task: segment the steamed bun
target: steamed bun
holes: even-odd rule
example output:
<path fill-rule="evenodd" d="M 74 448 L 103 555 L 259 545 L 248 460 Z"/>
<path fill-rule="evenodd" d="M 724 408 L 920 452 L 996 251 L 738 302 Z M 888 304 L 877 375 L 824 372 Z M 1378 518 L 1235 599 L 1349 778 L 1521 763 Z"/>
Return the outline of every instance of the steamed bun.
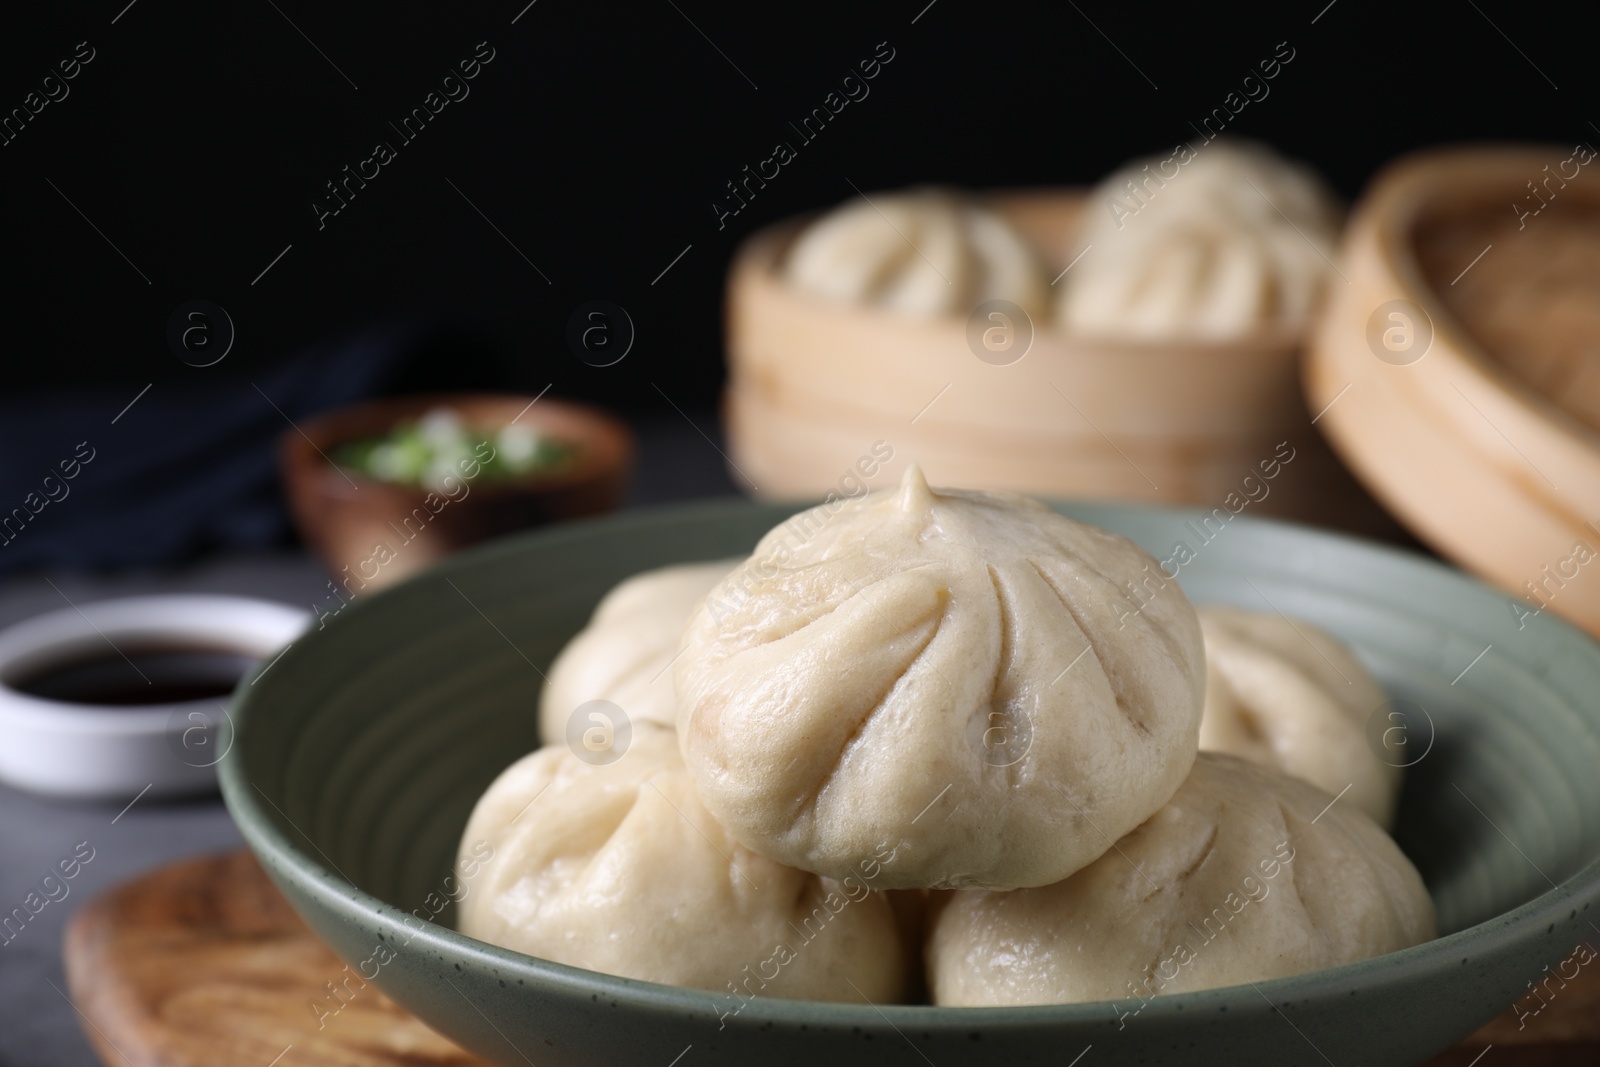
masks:
<path fill-rule="evenodd" d="M 1057 315 L 1070 331 L 1133 340 L 1227 341 L 1273 327 L 1299 330 L 1305 326 L 1329 272 L 1338 237 L 1341 210 L 1316 174 L 1255 144 L 1222 141 L 1193 150 L 1180 145 L 1180 157 L 1138 160 L 1109 176 L 1089 195 L 1077 246 L 1092 245 L 1090 258 L 1062 282 Z"/>
<path fill-rule="evenodd" d="M 1115 1000 L 1119 1015 L 1135 1014 L 1152 995 L 1253 982 L 1331 967 L 1415 945 L 1434 936 L 1433 906 L 1419 875 L 1391 839 L 1365 814 L 1302 782 L 1226 755 L 1201 753 L 1188 780 L 1168 804 L 1096 862 L 1056 885 L 1010 892 L 966 891 L 946 895 L 932 925 L 925 955 L 936 1005 L 987 1006 Z"/>
<path fill-rule="evenodd" d="M 1203 648 L 1196 613 L 1175 582 L 1162 580 L 1152 557 L 1122 537 L 1066 518 L 1031 500 L 1010 494 L 931 489 L 913 466 L 899 488 L 823 505 L 778 527 L 697 607 L 686 627 L 676 670 L 680 745 L 707 808 L 744 846 L 800 868 L 839 878 L 882 848 L 896 855 L 881 877 L 886 887 L 1012 887 L 1050 884 L 1088 864 L 1167 801 L 1181 784 L 1196 754 L 1204 685 Z M 809 533 L 791 548 L 795 529 Z M 1130 600 L 1136 582 L 1147 592 Z"/>
<path fill-rule="evenodd" d="M 884 895 L 874 891 L 871 866 L 840 882 L 795 870 L 750 852 L 733 840 L 700 806 L 670 731 L 647 726 L 635 732 L 628 752 L 611 764 L 589 765 L 564 746 L 542 748 L 505 770 L 478 802 L 462 837 L 461 856 L 476 855 L 482 873 L 460 905 L 458 929 L 475 938 L 546 959 L 619 976 L 729 993 L 822 1000 L 894 1002 L 905 994 L 909 968 L 896 917 Z M 482 862 L 485 843 L 493 853 Z"/>
<path fill-rule="evenodd" d="M 840 206 L 807 228 L 789 250 L 785 268 L 788 278 L 802 289 L 834 299 L 878 304 L 909 315 L 931 317 L 948 314 L 968 315 L 980 302 L 1002 297 L 1039 316 L 1047 307 L 1045 278 L 1034 253 L 1003 219 L 953 190 L 918 189 L 899 193 L 882 193 Z"/>
<path fill-rule="evenodd" d="M 591 700 L 608 700 L 622 709 L 633 723 L 649 723 L 672 727 L 676 712 L 672 676 L 666 669 L 676 653 L 684 621 L 697 601 L 737 564 L 736 559 L 670 566 L 643 572 L 620 583 L 601 600 L 587 625 L 564 648 L 552 664 L 540 696 L 540 737 L 547 745 L 565 742 L 568 720 L 576 708 Z"/>
<path fill-rule="evenodd" d="M 1386 694 L 1346 646 L 1307 622 L 1292 622 L 1278 615 L 1221 607 L 1200 608 L 1209 675 L 1200 736 L 1200 749 L 1227 753 L 1278 769 L 1336 796 L 1348 788 L 1341 801 L 1364 811 L 1386 829 L 1391 824 L 1400 783 L 1404 744 L 1397 732 L 1385 730 L 1383 754 L 1375 751 L 1367 735 L 1368 720 L 1389 706 Z"/>

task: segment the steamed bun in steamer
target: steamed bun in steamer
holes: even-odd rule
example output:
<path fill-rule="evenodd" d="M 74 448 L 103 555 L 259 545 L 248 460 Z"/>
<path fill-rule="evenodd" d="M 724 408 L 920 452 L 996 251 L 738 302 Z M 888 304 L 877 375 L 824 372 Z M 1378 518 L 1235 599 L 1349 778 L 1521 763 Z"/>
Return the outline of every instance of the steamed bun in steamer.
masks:
<path fill-rule="evenodd" d="M 1092 246 L 1081 265 L 1061 281 L 1058 318 L 1069 331 L 1132 341 L 1178 340 L 1227 341 L 1274 329 L 1303 330 L 1329 274 L 1338 239 L 1341 210 L 1317 175 L 1255 144 L 1223 141 L 1189 151 L 1188 161 L 1177 165 L 1168 158 L 1137 160 L 1107 178 L 1089 194 L 1076 247 Z"/>
<path fill-rule="evenodd" d="M 1001 217 L 954 191 L 933 188 L 877 194 L 841 205 L 802 231 L 787 254 L 784 271 L 794 285 L 818 295 L 842 301 L 877 304 L 911 316 L 966 315 L 982 302 L 996 297 L 1009 300 L 1038 316 L 1048 307 L 1046 280 L 1034 253 Z"/>

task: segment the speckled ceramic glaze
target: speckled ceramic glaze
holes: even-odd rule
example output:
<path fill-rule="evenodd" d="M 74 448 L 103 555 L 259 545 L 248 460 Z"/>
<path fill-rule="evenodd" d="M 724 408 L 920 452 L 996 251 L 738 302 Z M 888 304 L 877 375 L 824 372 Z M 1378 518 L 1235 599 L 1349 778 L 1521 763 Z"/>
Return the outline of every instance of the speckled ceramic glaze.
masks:
<path fill-rule="evenodd" d="M 1093 504 L 1062 505 L 1062 512 L 1125 534 L 1174 565 L 1190 598 L 1306 617 L 1351 644 L 1406 713 L 1411 760 L 1396 835 L 1428 881 L 1445 937 L 1378 959 L 1279 981 L 1156 998 L 1134 1016 L 1138 1001 L 995 1009 L 839 1005 L 759 998 L 743 1006 L 732 996 L 619 979 L 505 951 L 455 933 L 447 897 L 471 890 L 452 869 L 458 838 L 475 799 L 501 769 L 536 745 L 536 700 L 543 670 L 610 585 L 646 567 L 744 553 L 789 510 L 740 502 L 625 515 L 521 536 L 465 553 L 403 585 L 353 602 L 242 686 L 232 712 L 238 739 L 220 774 L 229 807 L 266 869 L 311 926 L 379 988 L 462 1046 L 507 1067 L 698 1067 L 707 1063 L 783 1065 L 1068 1063 L 1097 1064 L 1407 1064 L 1440 1050 L 1504 1008 L 1597 931 L 1600 856 L 1600 645 L 1547 615 L 1519 626 L 1505 596 L 1419 557 L 1297 527 L 1240 517 L 1202 527 L 1198 512 Z"/>

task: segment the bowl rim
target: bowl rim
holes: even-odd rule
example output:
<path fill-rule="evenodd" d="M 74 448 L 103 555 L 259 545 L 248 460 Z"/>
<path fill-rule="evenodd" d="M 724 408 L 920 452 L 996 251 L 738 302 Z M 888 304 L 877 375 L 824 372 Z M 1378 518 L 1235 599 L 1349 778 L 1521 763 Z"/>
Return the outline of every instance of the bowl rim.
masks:
<path fill-rule="evenodd" d="M 959 1034 L 978 1027 L 1107 1024 L 1137 1013 L 1140 1026 L 1173 1026 L 1204 1011 L 1224 1009 L 1253 993 L 1270 1008 L 1326 998 L 1330 990 L 1380 990 L 1430 976 L 1442 961 L 1460 956 L 1459 965 L 1520 943 L 1529 929 L 1564 923 L 1600 900 L 1600 860 L 1597 856 L 1557 883 L 1529 860 L 1529 865 L 1551 885 L 1518 906 L 1462 929 L 1401 950 L 1329 968 L 1258 982 L 1155 995 L 1134 1012 L 1118 1012 L 1118 1006 L 1139 1004 L 1137 999 L 974 1007 L 922 1004 L 873 1004 L 757 996 L 756 1022 L 851 1027 L 915 1025 L 920 1031 Z M 286 881 L 348 922 L 363 925 L 389 924 L 411 931 L 405 946 L 419 943 L 440 958 L 472 959 L 502 977 L 526 978 L 530 989 L 555 987 L 571 993 L 628 1000 L 630 1008 L 674 1015 L 709 1012 L 724 1019 L 739 1012 L 717 1012 L 717 1003 L 735 995 L 617 976 L 546 960 L 475 939 L 434 921 L 415 922 L 409 912 L 356 886 L 336 870 L 316 846 L 245 774 L 242 753 L 218 765 L 224 801 L 247 843 L 275 881 Z M 430 570 L 360 599 L 348 610 L 366 614 L 419 577 L 448 577 L 502 556 L 518 554 L 531 539 L 549 545 L 583 541 L 596 526 L 647 528 L 664 519 L 698 519 L 791 509 L 791 503 L 741 499 L 683 502 L 632 509 L 494 540 L 451 556 Z M 1276 518 L 1242 516 L 1249 527 L 1275 531 L 1303 546 L 1332 545 L 1500 595 L 1480 580 L 1417 551 Z M 1180 521 L 1209 514 L 1201 508 L 1167 506 L 1113 499 L 1043 499 L 1050 508 L 1101 508 L 1166 515 Z M 254 685 L 271 664 L 255 669 L 241 681 L 229 710 L 236 730 L 249 718 Z M 1565 619 L 1546 614 L 1529 623 L 1595 645 L 1595 639 Z M 268 807 L 312 847 L 303 850 L 279 827 Z M 298 657 L 298 638 L 278 659 Z"/>

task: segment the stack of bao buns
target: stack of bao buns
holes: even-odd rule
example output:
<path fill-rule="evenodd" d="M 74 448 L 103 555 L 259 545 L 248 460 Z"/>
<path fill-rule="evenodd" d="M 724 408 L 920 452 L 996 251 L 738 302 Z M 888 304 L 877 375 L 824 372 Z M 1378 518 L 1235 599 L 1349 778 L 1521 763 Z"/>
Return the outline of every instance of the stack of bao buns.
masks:
<path fill-rule="evenodd" d="M 897 486 L 803 513 L 767 533 L 748 560 L 666 567 L 620 584 L 551 666 L 540 713 L 545 746 L 511 765 L 481 798 L 462 837 L 464 849 L 489 843 L 498 856 L 487 884 L 462 904 L 463 933 L 561 963 L 749 999 L 758 995 L 840 1001 L 994 1005 L 1123 999 L 1293 975 L 1395 950 L 1434 937 L 1434 910 L 1419 875 L 1388 835 L 1402 761 L 1364 742 L 1368 720 L 1385 706 L 1382 690 L 1342 644 L 1305 623 L 1191 604 L 1175 581 L 1132 611 L 1122 591 L 1153 559 L 1132 542 L 1014 494 L 931 488 L 914 465 Z M 627 750 L 599 755 L 571 742 L 568 721 L 592 701 L 610 700 L 632 724 Z M 797 521 L 813 531 L 796 544 L 787 526 Z"/>
<path fill-rule="evenodd" d="M 1212 507 L 1285 442 L 1298 454 L 1295 476 L 1275 486 L 1263 512 L 1370 534 L 1393 529 L 1321 442 L 1301 394 L 1297 356 L 1331 275 L 1343 209 L 1316 174 L 1257 145 L 1225 139 L 1196 142 L 1122 167 L 1091 189 L 1047 189 L 980 194 L 942 188 L 870 191 L 816 217 L 782 221 L 748 238 L 730 271 L 727 295 L 728 385 L 723 406 L 732 462 L 757 496 L 788 500 L 820 497 L 874 442 L 887 441 L 895 451 L 875 487 L 894 483 L 913 458 L 944 482 L 1054 497 L 1137 499 Z"/>

